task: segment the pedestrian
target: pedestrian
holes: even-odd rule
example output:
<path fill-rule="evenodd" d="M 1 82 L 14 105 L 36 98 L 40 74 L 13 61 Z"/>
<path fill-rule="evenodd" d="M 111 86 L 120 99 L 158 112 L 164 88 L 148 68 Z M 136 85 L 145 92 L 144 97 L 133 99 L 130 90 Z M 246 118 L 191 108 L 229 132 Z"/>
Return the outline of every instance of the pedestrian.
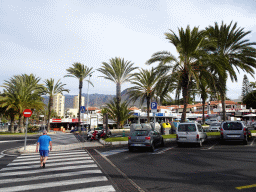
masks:
<path fill-rule="evenodd" d="M 39 137 L 36 148 L 36 152 L 38 152 L 38 146 L 40 145 L 39 151 L 40 153 L 40 160 L 41 164 L 40 166 L 41 168 L 45 168 L 45 164 L 47 160 L 49 153 L 49 144 L 50 146 L 50 152 L 52 149 L 52 142 L 51 137 L 47 135 L 47 131 L 45 129 L 43 132 L 43 135 Z"/>

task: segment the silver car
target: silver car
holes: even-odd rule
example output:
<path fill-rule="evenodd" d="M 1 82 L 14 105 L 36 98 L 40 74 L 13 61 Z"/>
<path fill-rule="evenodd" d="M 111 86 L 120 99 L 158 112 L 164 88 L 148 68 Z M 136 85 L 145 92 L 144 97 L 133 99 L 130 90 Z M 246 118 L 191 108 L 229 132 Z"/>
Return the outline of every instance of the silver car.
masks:
<path fill-rule="evenodd" d="M 220 131 L 220 129 L 221 123 L 212 123 L 209 128 L 210 133 L 211 132 L 216 131 Z"/>
<path fill-rule="evenodd" d="M 247 127 L 240 121 L 226 121 L 221 124 L 221 140 L 222 144 L 224 141 L 243 141 L 244 144 L 247 145 L 248 141 Z"/>
<path fill-rule="evenodd" d="M 203 130 L 202 126 L 196 122 L 189 122 L 185 123 L 180 123 L 178 127 L 176 135 L 176 140 L 179 147 L 181 144 L 190 143 L 197 144 L 200 148 L 205 140 L 206 142 L 207 137 L 206 133 Z"/>
<path fill-rule="evenodd" d="M 164 142 L 163 138 L 159 132 L 153 130 L 150 124 L 135 124 L 137 125 L 132 125 L 131 128 L 130 136 L 128 138 L 128 148 L 130 152 L 137 148 L 146 148 L 150 149 L 150 151 L 154 152 L 156 146 L 164 146 Z"/>

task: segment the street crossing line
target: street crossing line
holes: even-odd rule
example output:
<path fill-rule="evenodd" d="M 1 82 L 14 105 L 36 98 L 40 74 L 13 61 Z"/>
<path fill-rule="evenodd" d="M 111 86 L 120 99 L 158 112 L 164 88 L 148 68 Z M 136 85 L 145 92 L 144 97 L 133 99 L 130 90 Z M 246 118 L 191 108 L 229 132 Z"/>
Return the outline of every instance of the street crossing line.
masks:
<path fill-rule="evenodd" d="M 61 156 L 51 156 L 50 153 L 48 158 L 51 159 L 56 159 L 65 157 L 69 157 L 67 155 Z M 25 159 L 28 161 L 32 160 L 36 160 L 40 159 L 40 155 L 38 154 L 37 158 L 36 156 Z M 86 154 L 79 154 L 75 155 L 70 156 L 72 157 L 87 157 L 90 155 Z M 24 161 L 24 159 L 16 159 L 12 162 L 15 162 Z"/>
<path fill-rule="evenodd" d="M 91 158 L 89 155 L 88 157 L 84 157 L 70 158 L 54 159 L 50 159 L 50 157 L 47 161 L 47 163 L 52 162 L 58 162 L 62 161 L 63 163 L 64 159 L 66 161 L 81 160 L 86 159 L 91 159 Z M 34 161 L 17 162 L 14 162 L 7 165 L 8 166 L 18 165 L 31 164 L 35 164 L 39 162 L 40 162 L 40 157 L 38 157 L 38 160 Z"/>
<path fill-rule="evenodd" d="M 7 183 L 22 182 L 37 180 L 48 179 L 49 177 L 49 175 L 44 175 L 42 176 L 36 176 L 21 178 L 17 178 L 7 179 L 1 180 L 1 184 Z M 62 177 L 73 176 L 85 174 L 102 173 L 102 171 L 100 170 L 87 170 L 83 171 L 80 171 L 64 173 L 55 174 L 51 174 L 50 177 L 53 178 L 58 178 Z"/>
<path fill-rule="evenodd" d="M 62 167 L 64 166 L 55 168 L 47 169 L 40 169 L 36 170 L 24 171 L 20 172 L 22 171 L 10 172 L 0 173 L 0 177 L 6 176 L 21 175 L 29 174 L 40 173 L 47 172 L 68 170 L 73 169 L 90 168 L 98 167 L 97 164 L 89 164 L 87 165 L 70 166 L 64 167 Z M 47 167 L 47 162 L 46 165 Z"/>
<path fill-rule="evenodd" d="M 61 186 L 70 185 L 80 184 L 87 183 L 103 181 L 108 181 L 108 179 L 104 176 L 99 176 L 101 177 L 83 178 L 75 179 L 71 180 L 67 180 L 55 182 L 39 183 L 40 184 L 27 185 L 11 187 L 1 188 L 1 192 L 10 192 L 21 191 L 37 189 L 48 188 Z"/>
<path fill-rule="evenodd" d="M 119 153 L 125 152 L 129 150 L 130 149 L 124 148 L 126 149 L 117 149 L 104 152 L 99 153 L 104 156 L 108 156 L 113 155 Z"/>
<path fill-rule="evenodd" d="M 67 192 L 113 192 L 116 190 L 112 187 L 114 186 L 108 185 L 107 186 L 95 187 L 91 188 L 93 187 L 82 189 L 74 190 L 70 190 Z M 61 192 L 65 192 L 67 191 L 63 191 Z"/>
<path fill-rule="evenodd" d="M 92 160 L 82 160 L 80 161 L 70 161 L 66 162 L 54 163 L 48 163 L 47 161 L 47 167 L 50 167 L 62 165 L 62 166 L 67 165 L 73 165 L 71 164 L 75 165 L 82 164 L 86 163 L 86 164 L 90 163 L 94 163 L 94 161 Z M 37 168 L 39 167 L 40 163 L 40 161 L 37 161 L 37 165 L 27 166 L 21 166 L 9 167 L 1 169 L 0 172 L 5 171 L 24 169 Z"/>
<path fill-rule="evenodd" d="M 88 154 L 88 153 L 84 151 L 84 152 L 70 153 L 59 153 L 55 154 L 51 152 L 48 154 L 51 156 L 64 156 L 65 154 L 65 156 L 69 155 L 78 154 Z M 36 154 L 34 155 L 24 156 L 20 156 L 16 158 L 21 159 L 31 157 L 35 157 L 35 155 L 37 154 L 38 156 L 41 154 L 37 153 Z"/>

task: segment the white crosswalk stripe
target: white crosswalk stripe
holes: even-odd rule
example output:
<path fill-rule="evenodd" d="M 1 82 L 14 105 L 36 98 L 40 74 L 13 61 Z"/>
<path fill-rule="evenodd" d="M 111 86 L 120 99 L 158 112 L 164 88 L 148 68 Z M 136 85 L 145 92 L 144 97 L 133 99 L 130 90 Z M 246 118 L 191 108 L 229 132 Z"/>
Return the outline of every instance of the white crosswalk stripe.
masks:
<path fill-rule="evenodd" d="M 102 191 L 113 192 L 115 190 L 111 183 L 95 162 L 86 151 L 80 150 L 72 150 L 70 151 L 63 151 L 50 153 L 46 164 L 46 168 L 40 168 L 40 157 L 38 153 L 35 153 L 22 155 L 17 158 L 6 167 L 0 170 L 0 192 L 28 191 L 27 190 L 35 191 L 39 189 L 47 191 L 71 191 L 76 192 L 83 191 L 94 192 Z"/>
<path fill-rule="evenodd" d="M 126 148 L 122 149 L 116 149 L 108 151 L 102 152 L 101 151 L 101 155 L 106 156 L 108 156 L 120 153 L 128 151 L 128 149 Z"/>

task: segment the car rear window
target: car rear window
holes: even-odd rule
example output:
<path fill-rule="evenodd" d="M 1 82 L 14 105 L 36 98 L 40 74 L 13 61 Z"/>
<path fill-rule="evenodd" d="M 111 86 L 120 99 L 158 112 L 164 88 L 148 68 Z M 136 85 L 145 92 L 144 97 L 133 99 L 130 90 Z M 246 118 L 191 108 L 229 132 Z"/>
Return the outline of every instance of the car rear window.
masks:
<path fill-rule="evenodd" d="M 211 126 L 220 126 L 222 124 L 218 123 L 212 123 Z"/>
<path fill-rule="evenodd" d="M 147 136 L 148 135 L 148 131 L 144 130 L 137 130 L 131 134 L 133 135 L 131 136 Z"/>
<path fill-rule="evenodd" d="M 178 131 L 181 132 L 195 132 L 196 131 L 196 127 L 195 124 L 180 124 L 178 128 Z"/>
<path fill-rule="evenodd" d="M 223 125 L 223 129 L 226 130 L 242 130 L 243 127 L 241 123 L 239 122 L 225 122 Z"/>

